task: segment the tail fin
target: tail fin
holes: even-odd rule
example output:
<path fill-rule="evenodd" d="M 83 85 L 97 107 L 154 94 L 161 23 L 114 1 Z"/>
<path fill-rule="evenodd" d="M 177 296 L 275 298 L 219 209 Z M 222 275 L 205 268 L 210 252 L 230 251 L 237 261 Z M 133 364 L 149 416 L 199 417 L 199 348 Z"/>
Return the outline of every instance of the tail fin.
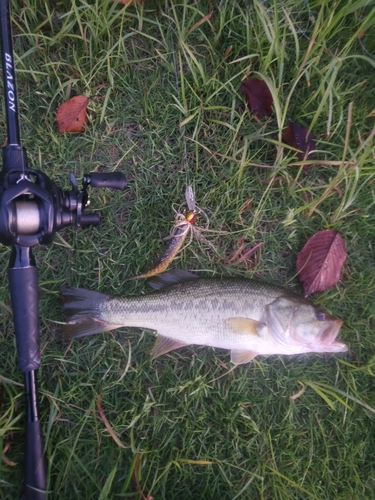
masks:
<path fill-rule="evenodd" d="M 61 326 L 57 333 L 57 337 L 61 339 L 68 340 L 109 331 L 118 327 L 101 319 L 101 304 L 111 296 L 98 292 L 79 288 L 75 288 L 68 286 L 63 286 L 60 291 L 60 295 L 63 302 L 63 312 L 66 317 L 67 323 Z"/>

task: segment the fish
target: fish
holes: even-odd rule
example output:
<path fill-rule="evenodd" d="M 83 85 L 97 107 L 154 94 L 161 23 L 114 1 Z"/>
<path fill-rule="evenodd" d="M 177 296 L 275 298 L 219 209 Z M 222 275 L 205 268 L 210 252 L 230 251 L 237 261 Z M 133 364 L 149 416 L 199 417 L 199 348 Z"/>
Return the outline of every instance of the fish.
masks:
<path fill-rule="evenodd" d="M 236 365 L 249 362 L 259 355 L 289 355 L 307 353 L 336 353 L 348 351 L 348 346 L 336 340 L 343 322 L 324 311 L 309 300 L 284 288 L 246 278 L 201 278 L 188 271 L 174 269 L 150 278 L 149 283 L 154 291 L 139 296 L 117 297 L 90 290 L 65 286 L 60 290 L 67 323 L 61 325 L 58 338 L 69 340 L 110 331 L 122 327 L 135 327 L 157 331 L 156 341 L 151 353 L 152 359 L 184 346 L 193 345 L 208 346 L 230 350 L 232 363 Z"/>

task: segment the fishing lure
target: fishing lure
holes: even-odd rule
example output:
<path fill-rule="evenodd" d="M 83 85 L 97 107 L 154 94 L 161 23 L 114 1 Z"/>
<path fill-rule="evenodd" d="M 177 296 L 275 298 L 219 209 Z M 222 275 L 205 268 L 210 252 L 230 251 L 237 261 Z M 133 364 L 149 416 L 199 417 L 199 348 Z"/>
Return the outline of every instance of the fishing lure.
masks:
<path fill-rule="evenodd" d="M 194 225 L 198 214 L 204 212 L 196 206 L 194 193 L 192 186 L 188 185 L 185 192 L 185 198 L 189 210 L 186 214 L 179 212 L 176 213 L 175 222 L 173 226 L 169 237 L 165 238 L 171 240 L 167 248 L 151 269 L 147 272 L 127 279 L 126 281 L 136 279 L 149 278 L 165 271 L 176 256 L 180 252 L 189 233 L 191 236 L 189 244 L 191 243 L 193 233 L 196 228 Z"/>

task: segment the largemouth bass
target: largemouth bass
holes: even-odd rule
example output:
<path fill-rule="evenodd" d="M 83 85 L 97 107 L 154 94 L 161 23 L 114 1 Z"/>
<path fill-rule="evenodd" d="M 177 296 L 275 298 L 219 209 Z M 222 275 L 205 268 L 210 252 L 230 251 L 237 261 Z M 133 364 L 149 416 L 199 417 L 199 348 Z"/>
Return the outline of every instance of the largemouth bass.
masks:
<path fill-rule="evenodd" d="M 157 339 L 151 354 L 152 359 L 186 345 L 196 344 L 231 350 L 231 361 L 235 364 L 247 363 L 257 355 L 294 354 L 313 352 L 343 352 L 347 350 L 346 344 L 335 341 L 343 322 L 324 312 L 308 300 L 283 288 L 247 279 L 202 279 L 186 271 L 172 270 L 154 277 L 149 283 L 158 291 L 135 297 L 119 298 L 86 289 L 63 287 L 61 293 L 68 322 L 62 326 L 58 336 L 69 340 L 112 330 L 122 327 L 137 327 L 157 331 Z"/>

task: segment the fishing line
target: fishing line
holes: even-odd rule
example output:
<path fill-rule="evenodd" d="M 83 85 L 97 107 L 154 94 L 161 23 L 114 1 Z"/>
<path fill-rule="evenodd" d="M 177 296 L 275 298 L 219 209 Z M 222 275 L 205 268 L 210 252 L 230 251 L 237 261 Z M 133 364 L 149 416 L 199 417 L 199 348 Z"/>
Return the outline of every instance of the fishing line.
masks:
<path fill-rule="evenodd" d="M 166 0 L 166 9 L 169 21 L 169 32 L 170 44 L 172 51 L 173 65 L 175 72 L 176 88 L 179 92 L 179 102 L 182 102 L 182 86 L 179 77 L 183 78 L 183 67 L 181 58 L 177 57 L 177 45 L 173 38 L 173 33 L 178 33 L 177 24 L 178 22 L 176 12 L 168 0 Z M 186 179 L 187 190 L 190 185 L 193 195 L 192 180 L 188 161 L 187 148 L 187 143 L 184 129 L 185 125 L 181 126 L 183 119 L 182 114 L 180 110 L 180 117 L 179 121 L 180 135 L 183 147 L 183 161 Z M 185 196 L 189 210 L 193 210 L 195 208 L 190 208 L 187 198 L 187 194 L 185 191 Z M 175 24 L 174 28 L 172 24 L 171 7 L 173 11 L 173 17 Z"/>
<path fill-rule="evenodd" d="M 196 217 L 199 213 L 203 214 L 206 220 L 206 226 L 203 231 L 209 231 L 209 219 L 204 210 L 196 206 L 194 191 L 191 182 L 190 168 L 188 163 L 186 138 L 182 127 L 183 121 L 181 109 L 181 105 L 176 104 L 175 106 L 180 109 L 180 116 L 181 140 L 183 147 L 183 157 L 186 179 L 185 200 L 188 207 L 188 211 L 180 209 L 176 210 L 172 207 L 175 212 L 174 224 L 169 236 L 164 239 L 169 239 L 170 243 L 151 269 L 144 273 L 129 277 L 126 281 L 137 279 L 146 279 L 164 272 L 177 255 L 181 251 L 192 242 L 194 234 L 198 240 L 203 241 L 216 252 L 216 250 L 213 245 L 202 237 L 200 233 L 203 230 L 195 226 Z M 181 31 L 174 6 L 170 7 L 168 0 L 166 2 L 166 16 L 169 21 L 169 30 L 170 48 L 172 56 L 176 80 L 175 88 L 180 90 L 180 102 L 176 97 L 177 103 L 184 102 L 183 87 L 182 59 L 179 52 L 177 58 L 177 51 L 173 36 L 176 29 L 181 38 Z M 184 246 L 185 239 L 190 233 L 190 241 Z M 181 76 L 181 83 L 179 82 L 178 71 Z M 171 7 L 173 11 L 173 18 L 171 15 Z M 171 25 L 174 18 L 174 27 Z"/>

